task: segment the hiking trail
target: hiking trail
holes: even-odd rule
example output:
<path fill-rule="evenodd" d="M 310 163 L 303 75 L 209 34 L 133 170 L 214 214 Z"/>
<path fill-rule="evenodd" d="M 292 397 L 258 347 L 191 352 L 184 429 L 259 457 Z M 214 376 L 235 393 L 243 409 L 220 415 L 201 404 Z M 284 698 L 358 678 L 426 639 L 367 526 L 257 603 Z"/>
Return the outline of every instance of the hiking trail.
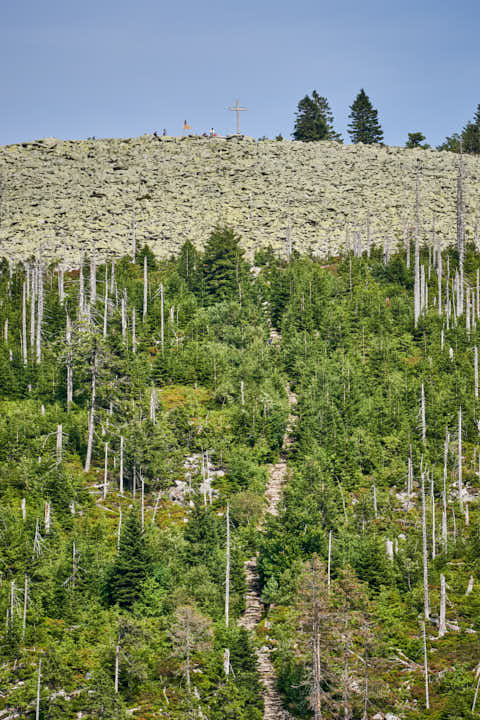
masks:
<path fill-rule="evenodd" d="M 282 444 L 282 449 L 279 462 L 270 465 L 268 471 L 268 477 L 265 495 L 267 506 L 259 527 L 261 530 L 265 514 L 277 515 L 283 489 L 287 476 L 287 456 L 289 448 L 292 444 L 292 433 L 296 418 L 294 411 L 297 400 L 296 396 L 287 385 L 287 393 L 290 410 Z M 257 667 L 263 688 L 264 709 L 263 720 L 293 720 L 292 716 L 283 708 L 281 698 L 277 690 L 277 678 L 270 656 L 271 648 L 265 645 L 256 650 L 257 662 Z M 263 605 L 260 595 L 260 586 L 257 568 L 257 555 L 245 560 L 244 567 L 247 585 L 245 612 L 239 620 L 239 625 L 244 627 L 249 631 L 254 632 L 262 619 Z M 281 343 L 281 335 L 272 329 L 270 335 L 273 344 Z"/>

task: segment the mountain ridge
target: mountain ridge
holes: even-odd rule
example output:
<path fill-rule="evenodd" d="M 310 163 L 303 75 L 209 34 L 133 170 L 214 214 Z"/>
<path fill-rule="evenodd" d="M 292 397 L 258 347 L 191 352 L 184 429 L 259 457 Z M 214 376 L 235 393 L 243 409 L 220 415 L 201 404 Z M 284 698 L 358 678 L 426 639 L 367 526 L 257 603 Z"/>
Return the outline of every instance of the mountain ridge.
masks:
<path fill-rule="evenodd" d="M 77 261 L 94 249 L 100 258 L 130 252 L 133 243 L 148 243 L 160 258 L 176 254 L 185 240 L 189 239 L 198 247 L 203 247 L 215 224 L 231 225 L 241 237 L 243 246 L 251 257 L 258 248 L 270 246 L 277 252 L 285 255 L 290 249 L 323 257 L 342 251 L 347 243 L 367 243 L 395 245 L 412 235 L 415 226 L 416 180 L 418 172 L 422 239 L 431 237 L 433 219 L 442 246 L 454 242 L 456 235 L 456 193 L 459 156 L 450 152 L 371 145 L 343 145 L 333 142 L 308 143 L 241 138 L 167 137 L 147 135 L 138 138 L 65 141 L 51 138 L 0 147 L 0 176 L 2 183 L 0 243 L 3 254 L 13 259 L 24 259 L 40 249 L 49 258 Z M 466 200 L 465 225 L 467 238 L 476 240 L 480 190 L 480 162 L 477 157 L 463 156 Z"/>

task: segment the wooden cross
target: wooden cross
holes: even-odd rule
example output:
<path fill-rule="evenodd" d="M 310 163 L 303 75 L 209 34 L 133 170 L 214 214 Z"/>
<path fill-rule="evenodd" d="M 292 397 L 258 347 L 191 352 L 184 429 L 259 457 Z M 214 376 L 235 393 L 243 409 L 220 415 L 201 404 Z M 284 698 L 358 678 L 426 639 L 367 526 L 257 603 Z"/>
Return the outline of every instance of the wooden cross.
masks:
<path fill-rule="evenodd" d="M 239 100 L 237 98 L 236 103 L 236 105 L 232 107 L 231 105 L 228 109 L 228 110 L 237 112 L 236 113 L 236 129 L 237 135 L 240 135 L 240 131 L 239 112 L 242 111 L 246 111 L 249 109 L 245 107 L 241 107 L 239 104 Z"/>

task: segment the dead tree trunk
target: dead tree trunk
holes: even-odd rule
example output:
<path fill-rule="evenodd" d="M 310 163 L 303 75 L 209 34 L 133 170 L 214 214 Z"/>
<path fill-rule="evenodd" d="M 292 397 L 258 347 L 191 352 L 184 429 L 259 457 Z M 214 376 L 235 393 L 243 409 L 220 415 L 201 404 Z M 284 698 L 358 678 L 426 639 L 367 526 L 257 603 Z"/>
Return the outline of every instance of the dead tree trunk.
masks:
<path fill-rule="evenodd" d="M 429 688 L 428 665 L 428 658 L 426 640 L 426 631 L 425 620 L 422 625 L 423 635 L 424 662 L 425 691 L 425 701 L 427 711 L 430 707 L 429 696 Z"/>
<path fill-rule="evenodd" d="M 22 349 L 23 363 L 26 367 L 28 359 L 27 336 L 27 331 L 26 308 L 26 285 L 24 281 L 23 285 L 22 298 Z"/>
<path fill-rule="evenodd" d="M 458 168 L 457 183 L 457 248 L 459 260 L 459 301 L 457 307 L 457 315 L 459 316 L 463 313 L 464 305 L 464 261 L 465 239 L 464 216 L 464 203 L 463 182 L 464 178 L 463 171 L 463 156 L 461 151 Z"/>
<path fill-rule="evenodd" d="M 42 356 L 41 339 L 43 316 L 44 304 L 43 281 L 43 268 L 40 261 L 38 268 L 38 291 L 37 314 L 37 323 L 36 346 L 36 360 L 37 364 L 40 364 Z"/>
<path fill-rule="evenodd" d="M 443 484 L 442 501 L 443 505 L 442 516 L 442 543 L 444 552 L 446 553 L 448 548 L 447 531 L 447 483 L 448 461 L 449 439 L 449 433 L 447 427 L 444 446 L 444 457 L 443 480 Z"/>
<path fill-rule="evenodd" d="M 89 472 L 91 463 L 94 432 L 94 417 L 95 413 L 96 391 L 97 369 L 97 352 L 95 349 L 94 355 L 92 373 L 91 396 L 91 403 L 89 415 L 88 432 L 87 450 L 85 464 L 85 472 Z"/>
<path fill-rule="evenodd" d="M 463 489 L 462 466 L 462 410 L 460 406 L 458 416 L 458 493 L 460 508 L 463 513 Z"/>
<path fill-rule="evenodd" d="M 164 287 L 162 282 L 160 285 L 161 308 L 161 348 L 162 356 L 164 353 Z"/>
<path fill-rule="evenodd" d="M 143 300 L 143 314 L 142 319 L 144 323 L 147 316 L 148 292 L 148 270 L 147 257 L 145 254 L 144 259 L 144 277 Z"/>
<path fill-rule="evenodd" d="M 36 703 L 36 707 L 35 720 L 40 720 L 40 705 L 41 683 L 41 674 L 42 658 L 39 659 L 38 670 L 37 686 Z"/>
<path fill-rule="evenodd" d="M 120 457 L 119 480 L 119 487 L 120 495 L 124 495 L 124 440 L 123 436 L 120 436 Z"/>
<path fill-rule="evenodd" d="M 414 271 L 414 316 L 415 326 L 417 325 L 421 310 L 420 299 L 420 250 L 419 227 L 419 178 L 417 170 L 416 181 L 416 197 L 415 246 Z"/>
<path fill-rule="evenodd" d="M 424 385 L 422 382 L 421 389 L 421 422 L 422 442 L 425 446 L 426 440 L 426 423 L 425 402 L 425 398 Z"/>
<path fill-rule="evenodd" d="M 425 497 L 425 472 L 422 470 L 421 477 L 421 490 L 422 512 L 422 544 L 423 566 L 424 601 L 424 614 L 425 620 L 429 620 L 430 616 L 429 594 L 428 579 L 428 560 L 427 537 L 426 508 Z"/>
<path fill-rule="evenodd" d="M 446 589 L 445 576 L 442 574 L 440 574 L 440 604 L 439 621 L 439 625 L 438 636 L 443 637 L 446 632 Z"/>
<path fill-rule="evenodd" d="M 56 465 L 59 466 L 62 461 L 62 424 L 57 424 L 56 443 Z"/>
<path fill-rule="evenodd" d="M 66 343 L 68 348 L 66 364 L 67 368 L 67 412 L 70 408 L 73 400 L 73 377 L 72 354 L 71 346 L 72 342 L 71 329 L 71 322 L 69 316 L 67 312 L 66 321 Z"/>
<path fill-rule="evenodd" d="M 109 443 L 107 442 L 105 443 L 104 460 L 104 477 L 103 494 L 103 498 L 105 501 L 107 495 L 108 485 L 108 451 Z"/>
<path fill-rule="evenodd" d="M 225 588 L 225 624 L 228 629 L 229 623 L 229 615 L 230 593 L 230 527 L 229 506 L 227 503 L 226 516 L 226 565 Z"/>
<path fill-rule="evenodd" d="M 476 399 L 478 399 L 478 392 L 479 388 L 478 377 L 478 348 L 475 344 L 474 349 L 474 394 Z"/>
<path fill-rule="evenodd" d="M 109 298 L 108 291 L 108 266 L 105 262 L 105 287 L 104 304 L 103 327 L 103 337 L 106 338 L 107 336 L 108 312 L 108 301 L 109 303 L 108 296 Z"/>

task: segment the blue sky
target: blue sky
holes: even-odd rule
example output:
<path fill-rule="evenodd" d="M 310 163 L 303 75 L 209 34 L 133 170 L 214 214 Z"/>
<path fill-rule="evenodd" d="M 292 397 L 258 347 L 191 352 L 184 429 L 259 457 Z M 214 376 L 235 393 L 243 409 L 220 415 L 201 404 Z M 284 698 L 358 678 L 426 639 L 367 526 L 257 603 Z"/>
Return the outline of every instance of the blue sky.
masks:
<path fill-rule="evenodd" d="M 166 128 L 169 134 L 181 134 L 182 122 L 186 118 L 194 131 L 203 132 L 213 126 L 220 134 L 234 129 L 234 114 L 225 110 L 237 98 L 250 109 L 241 116 L 242 127 L 248 135 L 273 137 L 278 133 L 291 136 L 297 101 L 314 88 L 329 99 L 337 127 L 347 141 L 348 108 L 362 86 L 378 109 L 387 144 L 404 145 L 408 132 L 422 131 L 433 146 L 471 119 L 480 100 L 480 44 L 478 40 L 480 4 L 477 0 L 396 0 L 296 0 L 264 0 L 184 2 L 144 0 L 82 0 L 74 3 L 70 0 L 10 0 L 3 5 L 0 32 L 0 75 L 2 106 L 0 117 L 0 145 L 48 136 L 70 139 L 89 137 L 128 137 Z"/>

